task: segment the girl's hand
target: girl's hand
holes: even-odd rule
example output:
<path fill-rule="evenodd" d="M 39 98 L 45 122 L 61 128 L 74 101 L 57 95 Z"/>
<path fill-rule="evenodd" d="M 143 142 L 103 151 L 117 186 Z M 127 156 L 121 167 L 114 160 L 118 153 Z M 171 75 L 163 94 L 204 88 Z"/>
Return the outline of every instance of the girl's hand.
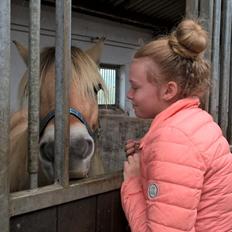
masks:
<path fill-rule="evenodd" d="M 125 149 L 126 155 L 127 157 L 131 155 L 134 155 L 135 152 L 139 152 L 139 148 L 140 142 L 139 140 L 134 140 L 130 139 L 126 142 Z"/>
<path fill-rule="evenodd" d="M 124 161 L 124 170 L 123 174 L 124 176 L 124 180 L 126 180 L 132 177 L 139 176 L 140 176 L 140 155 L 138 153 L 134 153 L 133 157 L 132 155 L 128 156 L 128 160 L 126 161 Z"/>

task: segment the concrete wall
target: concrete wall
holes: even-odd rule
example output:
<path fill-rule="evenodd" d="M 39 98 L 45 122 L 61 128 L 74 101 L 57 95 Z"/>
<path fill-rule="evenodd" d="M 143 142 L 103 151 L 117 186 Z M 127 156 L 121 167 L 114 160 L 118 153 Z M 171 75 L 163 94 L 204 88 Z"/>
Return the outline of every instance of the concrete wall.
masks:
<path fill-rule="evenodd" d="M 98 145 L 97 151 L 101 156 L 103 161 L 104 171 L 107 173 L 122 170 L 124 160 L 126 160 L 126 156 L 124 150 L 125 143 L 129 139 L 140 139 L 145 134 L 149 127 L 151 122 L 150 120 L 144 120 L 120 114 L 101 114 L 100 119 L 100 135 L 98 139 L 97 145 Z"/>
<path fill-rule="evenodd" d="M 101 61 L 103 63 L 121 65 L 120 84 L 121 88 L 120 93 L 120 107 L 125 110 L 128 114 L 133 115 L 130 105 L 126 99 L 126 93 L 128 89 L 128 83 L 127 79 L 128 73 L 128 67 L 135 50 L 141 45 L 141 41 L 147 41 L 151 39 L 151 31 L 122 24 L 85 15 L 83 15 L 73 12 L 72 17 L 72 44 L 85 49 L 92 46 L 91 38 L 104 36 L 106 39 Z M 28 41 L 28 32 L 29 18 L 28 1 L 18 1 L 14 0 L 12 4 L 11 39 L 16 40 L 27 46 Z M 50 46 L 54 46 L 55 42 L 55 10 L 53 7 L 43 6 L 41 9 L 41 47 Z M 17 91 L 19 80 L 23 74 L 26 68 L 17 51 L 13 43 L 12 42 L 11 51 L 11 93 L 11 111 L 17 110 Z"/>

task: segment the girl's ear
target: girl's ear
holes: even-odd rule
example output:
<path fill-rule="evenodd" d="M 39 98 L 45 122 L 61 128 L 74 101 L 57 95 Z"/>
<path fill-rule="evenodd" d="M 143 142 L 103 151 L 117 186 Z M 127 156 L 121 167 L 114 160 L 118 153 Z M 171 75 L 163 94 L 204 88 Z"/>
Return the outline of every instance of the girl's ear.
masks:
<path fill-rule="evenodd" d="M 171 101 L 176 98 L 176 97 L 178 93 L 178 87 L 177 83 L 173 81 L 169 81 L 169 82 L 165 84 L 165 87 L 163 92 L 162 97 L 165 101 Z"/>

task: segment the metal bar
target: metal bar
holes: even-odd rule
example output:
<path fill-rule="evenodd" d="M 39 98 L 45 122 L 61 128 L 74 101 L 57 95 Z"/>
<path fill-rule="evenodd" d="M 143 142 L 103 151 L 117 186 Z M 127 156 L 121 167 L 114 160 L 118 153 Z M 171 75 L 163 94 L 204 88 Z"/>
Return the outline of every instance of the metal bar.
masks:
<path fill-rule="evenodd" d="M 166 13 L 166 9 L 169 9 L 170 5 L 173 4 L 174 0 L 171 4 L 170 1 L 171 0 L 164 2 L 161 3 L 161 0 L 159 5 L 158 3 L 157 5 L 157 3 L 153 1 L 153 3 L 152 1 L 153 5 L 149 7 L 146 11 L 146 14 L 152 14 L 152 12 L 155 12 L 153 11 L 157 12 L 156 17 L 158 18 L 162 16 L 163 16 L 164 19 L 164 15 L 168 15 Z M 179 5 L 177 1 L 176 2 L 179 6 L 180 9 L 180 3 Z M 143 3 L 142 4 L 143 6 Z"/>
<path fill-rule="evenodd" d="M 56 93 L 55 126 L 55 180 L 63 186 L 67 187 L 69 182 L 68 169 L 68 165 L 69 161 L 68 157 L 69 151 L 69 133 L 68 110 L 69 105 L 68 102 L 68 96 L 71 73 L 71 0 L 57 0 L 56 3 Z"/>
<path fill-rule="evenodd" d="M 116 83 L 115 90 L 116 88 L 115 99 L 115 103 L 119 108 L 120 100 L 120 79 L 119 72 L 121 72 L 121 71 L 118 67 L 116 70 L 115 68 L 116 80 L 115 85 Z"/>
<path fill-rule="evenodd" d="M 126 3 L 126 7 L 124 8 L 129 9 L 133 8 L 145 0 L 135 0 L 133 1 L 129 1 Z M 114 2 L 114 6 L 117 6 L 118 4 L 118 0 L 115 4 Z M 120 3 L 123 1 L 119 1 Z"/>
<path fill-rule="evenodd" d="M 137 12 L 144 14 L 148 13 L 150 10 L 151 9 L 158 8 L 159 6 L 158 4 L 153 1 L 149 1 L 145 4 L 144 5 L 144 0 L 143 3 L 138 9 L 137 7 Z M 168 4 L 162 3 L 163 4 L 163 8 L 162 8 L 159 10 L 156 11 L 159 12 L 164 8 L 167 8 L 168 6 Z M 170 2 L 169 3 L 170 5 Z"/>
<path fill-rule="evenodd" d="M 28 169 L 30 176 L 30 188 L 34 188 L 38 187 L 38 166 L 39 144 L 39 104 L 40 70 L 40 0 L 30 0 L 30 21 L 29 44 L 29 92 L 28 111 L 29 109 L 28 116 L 28 134 L 29 138 L 28 143 L 28 149 L 29 153 L 28 162 Z"/>
<path fill-rule="evenodd" d="M 199 0 L 186 0 L 186 17 L 193 18 L 191 17 L 197 18 L 199 13 Z"/>
<path fill-rule="evenodd" d="M 10 104 L 10 43 L 10 7 L 10 0 L 0 1 L 0 231 L 9 232 L 9 187 L 8 164 L 9 142 L 9 126 Z"/>
<path fill-rule="evenodd" d="M 212 84 L 210 100 L 210 112 L 216 122 L 218 122 L 219 104 L 219 95 L 220 75 L 220 40 L 221 26 L 220 28 L 221 22 L 221 0 L 215 0 L 214 7 L 213 31 L 212 38 L 212 63 L 211 67 L 212 73 Z"/>
<path fill-rule="evenodd" d="M 214 1 L 210 0 L 203 0 L 205 1 L 200 1 L 200 9 L 199 16 L 200 18 L 203 22 L 204 27 L 207 31 L 209 36 L 209 40 L 208 47 L 205 54 L 205 58 L 209 61 L 211 61 L 211 52 L 212 42 L 213 24 L 213 13 Z M 205 93 L 204 109 L 208 111 L 209 111 L 209 105 L 210 99 L 209 91 L 207 91 L 206 95 Z"/>
<path fill-rule="evenodd" d="M 228 141 L 229 141 L 231 145 L 232 143 L 232 86 L 231 88 L 232 82 L 232 46 L 230 50 L 231 51 L 227 51 L 231 54 L 229 54 L 230 58 L 230 68 L 226 71 L 228 71 L 230 77 L 229 98 L 229 106 L 228 123 L 228 128 L 227 135 Z M 230 15 L 231 23 L 232 25 L 232 13 L 230 10 Z M 232 9 L 232 1 L 229 2 L 230 6 L 229 8 Z M 231 31 L 231 36 L 230 41 L 231 39 L 230 45 L 231 47 L 232 39 L 232 33 Z M 230 28 L 231 29 L 232 31 L 232 28 Z"/>
<path fill-rule="evenodd" d="M 156 25 L 151 23 L 142 23 L 136 20 L 130 19 L 124 17 L 116 16 L 115 15 L 102 12 L 95 10 L 94 10 L 87 8 L 76 5 L 74 5 L 73 8 L 74 10 L 79 11 L 90 14 L 91 15 L 99 17 L 106 17 L 112 20 L 119 21 L 121 22 L 130 24 L 149 29 L 151 29 L 160 31 L 164 27 L 163 23 L 161 26 L 158 22 Z M 155 19 L 154 21 L 156 21 Z"/>
<path fill-rule="evenodd" d="M 163 15 L 163 17 L 168 17 L 172 18 L 173 16 L 175 19 L 176 15 L 176 12 L 182 12 L 182 8 L 183 10 L 185 6 L 185 4 L 183 5 L 178 2 L 179 1 L 174 1 L 172 4 L 172 6 L 163 10 L 164 11 L 158 11 L 160 12 L 158 13 Z M 155 7 L 156 6 L 154 6 L 153 11 Z"/>
<path fill-rule="evenodd" d="M 231 38 L 231 21 L 232 19 L 231 14 L 232 6 L 232 1 L 230 0 L 225 0 L 223 6 L 222 13 L 223 11 L 222 26 L 222 31 L 223 31 L 221 43 L 222 46 L 221 51 L 222 51 L 221 56 L 221 77 L 222 79 L 221 84 L 221 88 L 220 93 L 221 91 L 220 100 L 220 110 L 219 119 L 220 125 L 225 136 L 227 135 L 228 123 L 228 115 L 229 99 L 229 95 L 230 73 L 230 60 Z"/>
<path fill-rule="evenodd" d="M 108 39 L 106 43 L 104 43 L 112 47 L 122 48 L 131 49 L 133 50 L 138 48 L 139 44 L 132 43 L 128 43 L 123 41 L 117 41 Z M 88 43 L 91 41 L 92 37 L 90 36 L 79 34 L 73 33 L 72 36 L 72 41 L 82 42 L 86 42 Z M 28 33 L 29 32 L 28 27 L 27 25 L 12 23 L 11 24 L 11 30 L 13 31 L 24 32 Z M 53 38 L 55 37 L 55 31 L 47 28 L 43 28 L 41 27 L 40 31 L 40 35 Z"/>
<path fill-rule="evenodd" d="M 30 212 L 49 207 L 61 204 L 80 199 L 110 191 L 120 188 L 123 178 L 122 177 L 122 172 L 118 171 L 110 174 L 89 178 L 87 178 L 71 184 L 69 188 L 63 188 L 59 185 L 52 185 L 40 188 L 36 190 L 23 191 L 19 192 L 12 193 L 10 197 L 10 215 L 14 216 Z"/>

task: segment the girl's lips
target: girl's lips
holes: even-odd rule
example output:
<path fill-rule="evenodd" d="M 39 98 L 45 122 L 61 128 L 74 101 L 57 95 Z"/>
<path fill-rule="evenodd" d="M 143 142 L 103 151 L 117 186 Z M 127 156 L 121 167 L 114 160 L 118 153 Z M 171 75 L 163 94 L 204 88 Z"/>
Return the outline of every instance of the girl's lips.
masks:
<path fill-rule="evenodd" d="M 137 105 L 133 105 L 133 109 L 137 109 L 139 107 Z"/>

